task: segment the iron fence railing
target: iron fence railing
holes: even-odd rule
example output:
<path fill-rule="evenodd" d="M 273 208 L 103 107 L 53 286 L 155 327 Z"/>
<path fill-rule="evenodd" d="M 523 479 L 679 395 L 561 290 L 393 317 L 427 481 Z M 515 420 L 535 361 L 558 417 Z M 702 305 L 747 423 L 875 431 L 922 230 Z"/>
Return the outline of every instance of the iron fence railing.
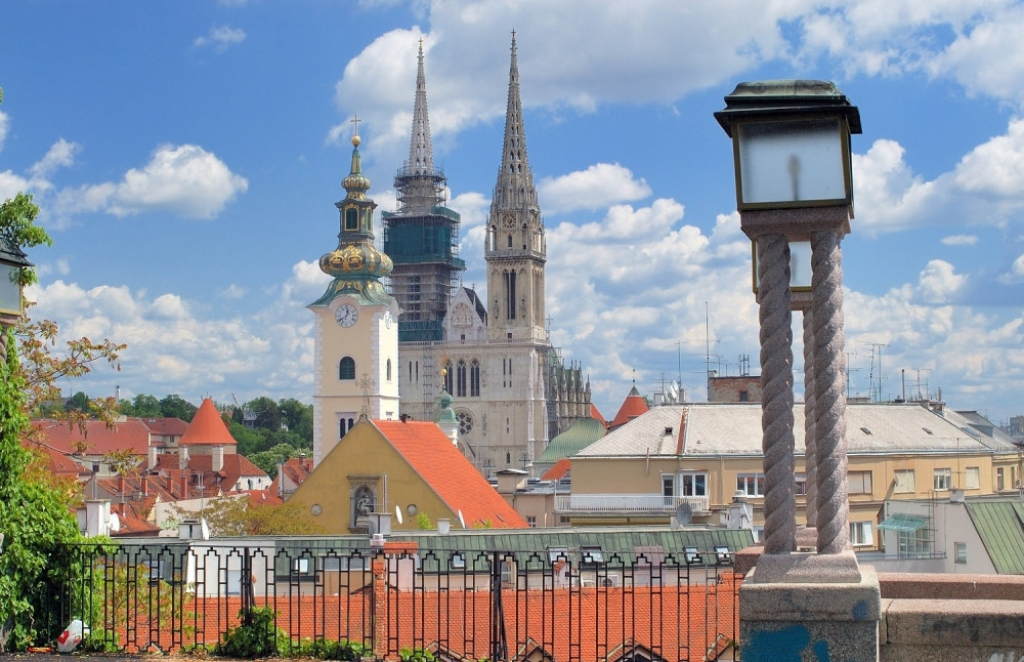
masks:
<path fill-rule="evenodd" d="M 398 656 L 401 650 L 430 650 L 440 659 L 479 660 L 542 659 L 560 662 L 606 660 L 716 660 L 725 649 L 736 650 L 739 631 L 738 594 L 742 576 L 732 571 L 728 550 L 687 550 L 676 554 L 645 547 L 626 552 L 556 549 L 528 552 L 417 549 L 416 543 L 388 542 L 384 548 L 343 549 L 278 540 L 258 540 L 249 546 L 222 546 L 214 540 L 137 544 L 74 545 L 63 548 L 61 562 L 83 569 L 80 577 L 48 589 L 61 604 L 62 623 L 79 617 L 90 627 L 94 641 L 121 652 L 177 652 L 215 645 L 229 629 L 240 626 L 252 609 L 269 608 L 287 646 L 296 649 L 311 641 L 347 641 L 356 643 L 380 659 Z"/>

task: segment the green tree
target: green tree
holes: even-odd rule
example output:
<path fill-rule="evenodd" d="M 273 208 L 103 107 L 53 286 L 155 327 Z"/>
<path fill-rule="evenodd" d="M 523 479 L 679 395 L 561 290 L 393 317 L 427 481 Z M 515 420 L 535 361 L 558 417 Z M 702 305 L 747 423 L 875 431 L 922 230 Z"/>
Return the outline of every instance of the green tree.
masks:
<path fill-rule="evenodd" d="M 65 403 L 65 412 L 88 412 L 90 409 L 90 399 L 83 391 L 78 391 L 70 398 Z"/>
<path fill-rule="evenodd" d="M 178 418 L 186 422 L 191 422 L 198 408 L 198 407 L 187 401 L 177 394 L 170 394 L 159 401 L 161 414 L 163 417 Z"/>
<path fill-rule="evenodd" d="M 314 521 L 307 508 L 296 502 L 287 502 L 275 505 L 269 504 L 254 506 L 247 497 L 230 497 L 213 500 L 207 503 L 201 514 L 208 522 L 212 537 L 283 535 L 316 535 L 325 533 L 324 529 Z M 195 511 L 179 510 L 179 515 L 183 518 L 198 518 L 201 513 Z"/>
<path fill-rule="evenodd" d="M 290 444 L 284 443 L 280 443 L 267 450 L 258 452 L 247 457 L 257 466 L 265 471 L 272 479 L 276 477 L 278 464 L 283 463 L 290 459 L 299 455 L 299 450 Z"/>
<path fill-rule="evenodd" d="M 144 394 L 137 394 L 134 399 L 122 401 L 119 406 L 122 414 L 135 417 L 144 418 L 159 418 L 163 416 L 161 409 L 160 401 L 154 395 Z"/>
<path fill-rule="evenodd" d="M 313 407 L 292 398 L 287 398 L 279 401 L 279 407 L 288 430 L 298 436 L 311 447 L 313 436 Z"/>
<path fill-rule="evenodd" d="M 265 396 L 261 396 L 247 403 L 247 407 L 251 408 L 256 413 L 255 427 L 272 431 L 276 431 L 280 430 L 282 421 L 282 412 L 277 403 L 270 398 Z"/>

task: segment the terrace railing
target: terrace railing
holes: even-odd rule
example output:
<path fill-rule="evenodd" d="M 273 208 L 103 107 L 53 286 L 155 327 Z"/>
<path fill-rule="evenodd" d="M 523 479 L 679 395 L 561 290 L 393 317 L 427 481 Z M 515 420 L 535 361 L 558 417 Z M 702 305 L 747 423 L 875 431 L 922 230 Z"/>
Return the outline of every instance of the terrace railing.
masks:
<path fill-rule="evenodd" d="M 501 551 L 418 550 L 415 543 L 388 541 L 383 548 L 340 549 L 321 541 L 297 543 L 285 539 L 257 540 L 251 546 L 221 546 L 214 540 L 142 544 L 70 545 L 61 561 L 83 569 L 81 577 L 51 589 L 63 607 L 62 623 L 79 617 L 91 628 L 91 637 L 107 649 L 128 653 L 185 651 L 215 645 L 230 628 L 238 627 L 254 609 L 269 608 L 287 655 L 312 641 L 349 641 L 378 657 L 396 659 L 402 650 L 429 650 L 441 659 L 550 659 L 558 662 L 649 659 L 684 660 L 717 659 L 722 650 L 738 644 L 738 592 L 742 577 L 733 571 L 729 551 L 688 549 L 675 555 L 652 547 L 628 551 L 552 549 L 534 553 Z"/>

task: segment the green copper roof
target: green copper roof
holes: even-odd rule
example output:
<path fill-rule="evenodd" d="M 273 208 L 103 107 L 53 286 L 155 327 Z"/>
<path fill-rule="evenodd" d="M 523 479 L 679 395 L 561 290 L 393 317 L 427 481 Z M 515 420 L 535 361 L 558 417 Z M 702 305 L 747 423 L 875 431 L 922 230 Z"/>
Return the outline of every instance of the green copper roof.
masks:
<path fill-rule="evenodd" d="M 571 457 L 595 441 L 606 435 L 606 429 L 601 422 L 592 418 L 578 419 L 569 429 L 555 437 L 536 461 L 542 463 L 554 463 L 563 458 Z"/>
<path fill-rule="evenodd" d="M 1024 574 L 1024 504 L 1017 500 L 966 503 L 967 510 L 998 574 Z"/>

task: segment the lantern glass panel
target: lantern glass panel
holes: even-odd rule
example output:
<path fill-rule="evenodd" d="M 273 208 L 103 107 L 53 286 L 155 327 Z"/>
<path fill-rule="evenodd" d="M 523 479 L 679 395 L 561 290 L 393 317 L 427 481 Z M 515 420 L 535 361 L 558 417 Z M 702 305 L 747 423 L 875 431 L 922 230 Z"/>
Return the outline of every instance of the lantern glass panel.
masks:
<path fill-rule="evenodd" d="M 739 160 L 741 187 L 741 203 L 745 205 L 794 202 L 808 202 L 847 199 L 846 180 L 844 167 L 843 136 L 838 119 L 745 123 L 738 126 Z"/>
<path fill-rule="evenodd" d="M 21 314 L 21 308 L 20 267 L 16 265 L 0 264 L 0 312 L 15 314 Z"/>

